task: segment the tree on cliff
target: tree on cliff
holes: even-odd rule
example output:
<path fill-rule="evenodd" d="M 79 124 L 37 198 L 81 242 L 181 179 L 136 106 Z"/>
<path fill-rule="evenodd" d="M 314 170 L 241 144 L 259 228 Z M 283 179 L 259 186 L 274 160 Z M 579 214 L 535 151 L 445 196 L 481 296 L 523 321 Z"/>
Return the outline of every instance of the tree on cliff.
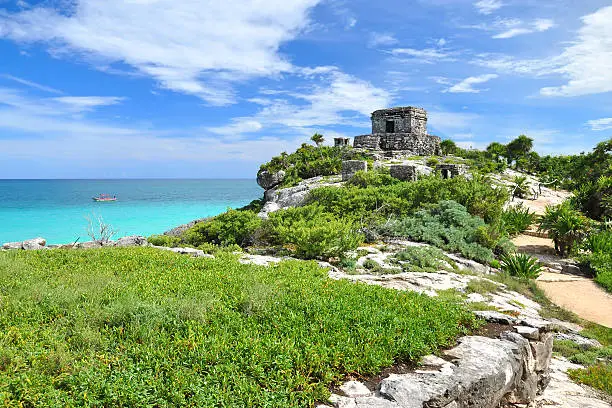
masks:
<path fill-rule="evenodd" d="M 507 147 L 504 145 L 498 142 L 493 142 L 487 146 L 486 150 L 490 157 L 496 161 L 500 161 L 500 158 L 508 156 L 507 155 Z"/>
<path fill-rule="evenodd" d="M 440 143 L 440 147 L 443 155 L 451 155 L 455 154 L 458 150 L 458 148 L 454 141 L 450 140 L 451 139 L 446 139 Z"/>
<path fill-rule="evenodd" d="M 323 135 L 318 133 L 316 133 L 311 137 L 311 141 L 312 141 L 319 147 L 323 144 L 324 140 L 325 140 Z"/>
<path fill-rule="evenodd" d="M 533 146 L 533 140 L 525 135 L 521 135 L 507 144 L 507 154 L 508 162 L 511 163 L 516 160 L 523 158 L 530 152 Z"/>

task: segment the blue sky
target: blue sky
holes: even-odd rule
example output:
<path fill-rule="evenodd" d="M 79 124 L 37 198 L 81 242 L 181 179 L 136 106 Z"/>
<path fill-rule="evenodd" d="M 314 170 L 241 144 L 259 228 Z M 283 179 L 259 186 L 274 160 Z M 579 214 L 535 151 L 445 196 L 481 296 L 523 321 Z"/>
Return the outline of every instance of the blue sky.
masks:
<path fill-rule="evenodd" d="M 484 147 L 493 140 L 505 143 L 523 132 L 533 138 L 539 153 L 575 153 L 591 149 L 596 143 L 612 136 L 612 7 L 609 1 L 539 0 L 153 0 L 0 0 L 0 178 L 252 177 L 261 162 L 282 151 L 291 151 L 316 131 L 325 134 L 329 142 L 336 135 L 351 136 L 370 132 L 369 113 L 382 107 L 410 105 L 425 107 L 429 113 L 429 131 L 467 147 Z"/>

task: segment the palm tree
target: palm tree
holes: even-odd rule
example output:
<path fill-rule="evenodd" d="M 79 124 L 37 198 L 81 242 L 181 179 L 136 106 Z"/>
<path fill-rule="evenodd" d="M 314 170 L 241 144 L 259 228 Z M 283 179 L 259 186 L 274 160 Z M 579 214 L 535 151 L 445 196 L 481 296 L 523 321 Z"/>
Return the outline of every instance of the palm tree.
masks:
<path fill-rule="evenodd" d="M 325 140 L 323 135 L 318 133 L 316 133 L 311 137 L 311 141 L 312 141 L 318 146 L 316 147 L 320 147 L 324 141 Z"/>
<path fill-rule="evenodd" d="M 539 228 L 540 231 L 546 231 L 555 244 L 555 250 L 559 255 L 564 256 L 571 253 L 575 243 L 581 240 L 588 232 L 590 224 L 588 218 L 570 206 L 568 201 L 556 206 L 547 206 L 545 210 L 545 214 L 541 216 Z"/>

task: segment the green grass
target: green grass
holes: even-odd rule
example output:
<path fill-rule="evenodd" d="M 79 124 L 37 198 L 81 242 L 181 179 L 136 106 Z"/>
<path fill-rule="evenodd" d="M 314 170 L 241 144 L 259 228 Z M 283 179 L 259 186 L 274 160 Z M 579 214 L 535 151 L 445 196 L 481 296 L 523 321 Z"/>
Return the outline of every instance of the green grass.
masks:
<path fill-rule="evenodd" d="M 441 270 L 454 271 L 458 269 L 456 263 L 447 256 L 439 249 L 435 247 L 413 247 L 409 246 L 404 248 L 402 251 L 395 254 L 393 262 L 401 266 L 404 271 L 411 272 L 437 272 Z"/>
<path fill-rule="evenodd" d="M 450 345 L 475 322 L 473 316 L 452 300 L 432 299 L 427 296 L 328 279 L 325 271 L 312 262 L 290 261 L 269 268 L 240 264 L 232 254 L 218 253 L 216 259 L 196 259 L 150 248 L 106 248 L 97 250 L 77 251 L 60 250 L 46 251 L 0 252 L 0 401 L 9 406 L 179 406 L 267 407 L 310 406 L 329 397 L 328 387 L 349 376 L 375 375 L 395 362 L 408 361 Z"/>
<path fill-rule="evenodd" d="M 571 379 L 577 382 L 585 384 L 605 392 L 610 395 L 612 395 L 612 364 L 607 364 L 601 363 L 582 369 L 572 370 L 568 370 L 568 374 Z"/>
<path fill-rule="evenodd" d="M 500 287 L 496 284 L 490 281 L 482 279 L 473 279 L 468 282 L 466 289 L 466 293 L 473 293 L 483 294 L 493 293 L 499 291 Z"/>

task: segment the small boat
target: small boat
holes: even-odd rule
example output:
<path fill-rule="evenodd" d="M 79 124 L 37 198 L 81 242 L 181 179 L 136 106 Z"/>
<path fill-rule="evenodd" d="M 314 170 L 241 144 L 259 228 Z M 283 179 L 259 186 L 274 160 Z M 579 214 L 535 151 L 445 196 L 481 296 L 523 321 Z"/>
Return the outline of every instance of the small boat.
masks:
<path fill-rule="evenodd" d="M 110 202 L 115 201 L 117 200 L 116 196 L 111 196 L 107 194 L 100 194 L 100 195 L 96 197 L 92 197 L 93 200 L 97 202 Z"/>

